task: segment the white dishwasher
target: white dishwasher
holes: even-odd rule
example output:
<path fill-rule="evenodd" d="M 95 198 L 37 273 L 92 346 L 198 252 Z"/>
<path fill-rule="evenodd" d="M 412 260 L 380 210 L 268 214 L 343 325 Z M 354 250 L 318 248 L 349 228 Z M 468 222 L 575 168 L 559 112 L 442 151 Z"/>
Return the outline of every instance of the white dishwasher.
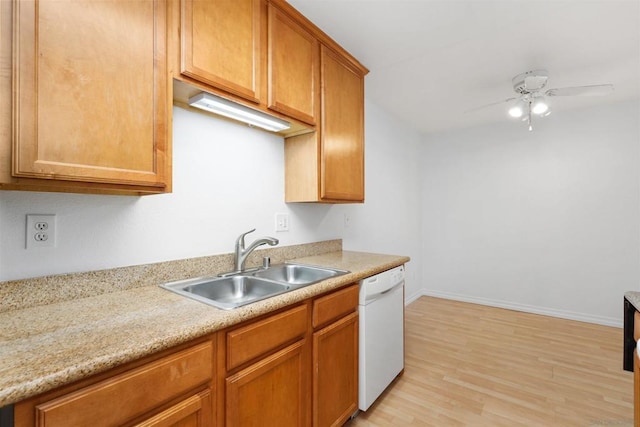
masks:
<path fill-rule="evenodd" d="M 404 363 L 404 266 L 400 266 L 360 281 L 359 312 L 359 410 L 366 411 L 393 380 L 403 370 Z"/>

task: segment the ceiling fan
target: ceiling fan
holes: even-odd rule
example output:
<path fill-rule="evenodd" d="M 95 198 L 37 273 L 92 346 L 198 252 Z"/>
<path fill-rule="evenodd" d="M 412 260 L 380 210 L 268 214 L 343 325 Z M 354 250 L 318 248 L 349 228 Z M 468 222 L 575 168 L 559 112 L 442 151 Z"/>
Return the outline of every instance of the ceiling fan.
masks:
<path fill-rule="evenodd" d="M 513 77 L 512 82 L 514 91 L 520 95 L 479 107 L 466 111 L 469 112 L 474 111 L 491 106 L 514 101 L 508 112 L 509 116 L 521 119 L 528 122 L 529 131 L 533 130 L 532 123 L 532 114 L 540 117 L 544 117 L 550 114 L 551 110 L 546 97 L 563 96 L 597 96 L 606 95 L 612 92 L 614 88 L 612 84 L 605 84 L 557 88 L 544 90 L 547 83 L 548 75 L 548 70 L 539 69 L 525 72 Z"/>

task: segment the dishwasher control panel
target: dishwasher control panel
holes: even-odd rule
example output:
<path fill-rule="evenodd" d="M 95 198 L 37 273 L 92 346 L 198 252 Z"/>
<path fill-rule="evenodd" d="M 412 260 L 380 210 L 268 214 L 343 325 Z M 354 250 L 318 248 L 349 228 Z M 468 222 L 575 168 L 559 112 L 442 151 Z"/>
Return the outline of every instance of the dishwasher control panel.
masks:
<path fill-rule="evenodd" d="M 390 273 L 392 283 L 398 283 L 404 280 L 404 266 L 401 266 L 396 268 L 389 271 Z"/>

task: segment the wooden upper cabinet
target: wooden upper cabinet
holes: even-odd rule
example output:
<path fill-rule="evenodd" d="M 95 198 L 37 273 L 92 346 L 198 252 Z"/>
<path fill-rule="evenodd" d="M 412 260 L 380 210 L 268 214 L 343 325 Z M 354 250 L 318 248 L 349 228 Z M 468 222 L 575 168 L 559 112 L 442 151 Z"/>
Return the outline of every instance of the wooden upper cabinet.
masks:
<path fill-rule="evenodd" d="M 13 109 L 13 177 L 44 179 L 67 182 L 105 183 L 153 188 L 151 192 L 165 192 L 170 182 L 170 102 L 167 65 L 167 2 L 163 0 L 147 1 L 19 1 L 13 3 L 14 62 L 13 67 L 14 94 Z"/>
<path fill-rule="evenodd" d="M 268 16 L 268 108 L 274 110 L 311 125 L 316 125 L 317 97 L 317 92 L 319 81 L 319 43 L 316 37 L 304 27 L 274 6 L 269 4 Z"/>
<path fill-rule="evenodd" d="M 364 76 L 349 64 L 344 59 L 329 48 L 322 46 L 321 53 L 321 107 L 322 111 L 321 120 L 321 199 L 364 202 Z"/>
<path fill-rule="evenodd" d="M 260 87 L 262 48 L 261 0 L 181 0 L 180 71 L 185 76 L 256 103 L 260 102 Z"/>
<path fill-rule="evenodd" d="M 318 131 L 290 137 L 285 140 L 285 201 L 290 202 L 357 203 L 364 202 L 364 76 L 367 71 L 364 67 L 356 65 L 343 55 L 323 45 L 321 49 L 320 64 L 321 93 L 320 97 L 321 111 Z"/>

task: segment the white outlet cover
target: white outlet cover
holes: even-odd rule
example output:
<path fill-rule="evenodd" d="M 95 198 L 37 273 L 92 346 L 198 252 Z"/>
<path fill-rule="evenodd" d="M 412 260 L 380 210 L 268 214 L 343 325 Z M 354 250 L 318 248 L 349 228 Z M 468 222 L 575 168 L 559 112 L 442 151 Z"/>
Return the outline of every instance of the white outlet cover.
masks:
<path fill-rule="evenodd" d="M 25 249 L 44 248 L 52 248 L 56 246 L 56 214 L 28 214 L 26 217 Z"/>

